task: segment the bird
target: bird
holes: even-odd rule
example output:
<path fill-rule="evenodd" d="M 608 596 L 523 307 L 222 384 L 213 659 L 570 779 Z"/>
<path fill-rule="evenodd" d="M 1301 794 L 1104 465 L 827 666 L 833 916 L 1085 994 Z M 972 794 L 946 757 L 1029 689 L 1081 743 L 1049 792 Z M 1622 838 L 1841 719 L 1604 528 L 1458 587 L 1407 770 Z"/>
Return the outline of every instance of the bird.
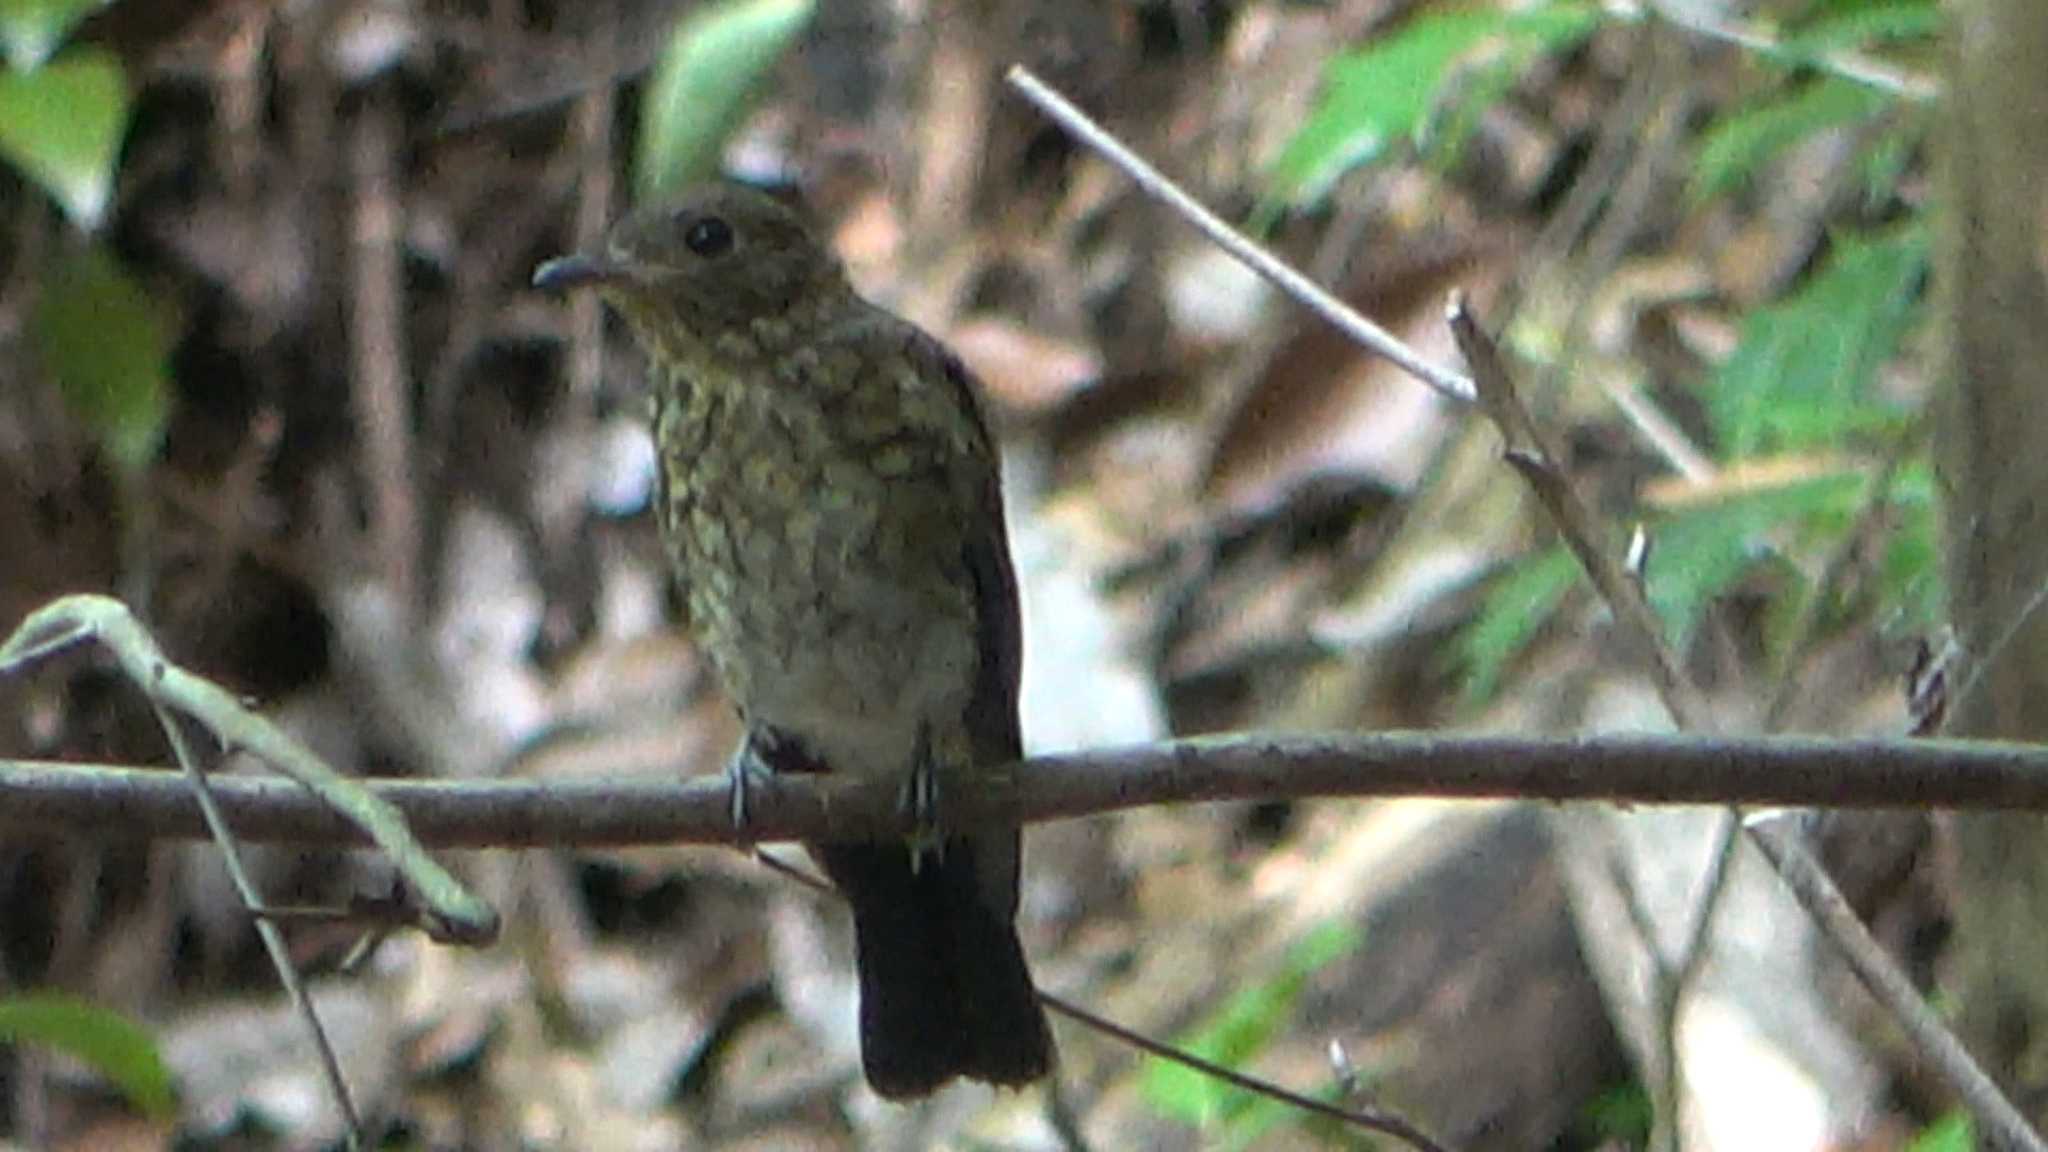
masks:
<path fill-rule="evenodd" d="M 730 766 L 735 821 L 743 822 L 748 776 L 762 772 L 896 780 L 920 830 L 908 838 L 804 845 L 851 907 L 855 936 L 862 1071 L 883 1099 L 914 1100 L 958 1078 L 1017 1088 L 1050 1074 L 1055 1048 L 1016 929 L 1022 837 L 1017 826 L 939 832 L 937 780 L 962 788 L 1012 770 L 1023 754 L 1018 704 L 1022 655 L 1019 596 L 1004 520 L 998 454 L 969 369 L 935 337 L 862 296 L 794 199 L 725 179 L 644 204 L 613 224 L 599 250 L 548 260 L 533 278 L 542 290 L 594 290 L 621 319 L 646 357 L 658 469 L 653 510 L 690 630 L 738 710 L 743 734 Z"/>

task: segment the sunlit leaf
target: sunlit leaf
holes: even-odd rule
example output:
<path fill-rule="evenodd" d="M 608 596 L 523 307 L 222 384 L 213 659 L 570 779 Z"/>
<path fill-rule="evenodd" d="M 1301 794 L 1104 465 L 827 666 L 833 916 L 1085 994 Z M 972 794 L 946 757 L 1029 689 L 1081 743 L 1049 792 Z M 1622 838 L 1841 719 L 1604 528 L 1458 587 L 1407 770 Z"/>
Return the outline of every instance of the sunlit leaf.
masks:
<path fill-rule="evenodd" d="M 1893 355 L 1924 278 L 1928 255 L 1925 229 L 1908 227 L 1874 237 L 1848 235 L 1837 237 L 1827 263 L 1801 289 L 1774 305 L 1756 310 L 1744 324 L 1738 349 L 1718 368 L 1705 393 L 1706 408 L 1722 447 L 1731 458 L 1836 444 L 1845 434 L 1881 426 L 1901 415 L 1873 401 L 1871 386 L 1879 369 Z"/>
<path fill-rule="evenodd" d="M 167 1118 L 173 1112 L 172 1084 L 153 1037 L 144 1028 L 118 1013 L 70 997 L 53 994 L 34 994 L 0 1000 L 0 1044 L 28 1044 L 69 1053 L 113 1083 L 136 1107 L 154 1118 Z"/>
<path fill-rule="evenodd" d="M 1956 1110 L 1946 1114 L 1919 1132 L 1907 1147 L 1907 1152 L 1974 1152 L 1977 1146 L 1974 1136 L 1974 1127 L 1968 1112 Z"/>
<path fill-rule="evenodd" d="M 1271 172 L 1273 194 L 1295 204 L 1319 200 L 1345 171 L 1377 158 L 1390 147 L 1412 141 L 1430 124 L 1470 125 L 1483 105 L 1498 97 L 1541 53 L 1573 46 L 1593 31 L 1601 19 L 1598 7 L 1588 3 L 1556 3 L 1525 11 L 1507 12 L 1491 8 L 1451 11 L 1419 16 L 1382 41 L 1332 60 L 1325 70 L 1323 90 L 1316 108 L 1282 151 Z M 1448 118 L 1435 116 L 1440 105 L 1455 96 L 1461 104 Z"/>
<path fill-rule="evenodd" d="M 696 8 L 679 22 L 648 85 L 643 101 L 637 161 L 637 188 L 642 198 L 649 198 L 716 173 L 725 143 L 761 94 L 773 70 L 810 21 L 814 0 L 728 0 Z"/>
<path fill-rule="evenodd" d="M 1508 665 L 1521 654 L 1558 609 L 1581 576 L 1580 566 L 1569 550 L 1560 545 L 1517 562 L 1509 572 L 1494 581 L 1477 616 L 1463 630 L 1458 641 L 1458 653 L 1465 667 L 1464 695 L 1475 704 L 1491 697 Z"/>
<path fill-rule="evenodd" d="M 111 199 L 116 162 L 129 115 L 130 102 L 121 66 L 115 56 L 97 49 L 78 49 L 32 72 L 0 72 L 0 154 L 53 196 L 75 222 L 89 230 L 99 224 Z"/>
<path fill-rule="evenodd" d="M 1905 0 L 1864 5 L 1824 16 L 1806 23 L 1784 41 L 1784 50 L 1795 59 L 1812 56 L 1828 50 L 1863 49 L 1880 43 L 1935 39 L 1942 30 L 1943 18 L 1938 6 L 1930 0 Z"/>
<path fill-rule="evenodd" d="M 1689 193 L 1698 201 L 1728 192 L 1751 177 L 1769 161 L 1815 132 L 1859 121 L 1882 113 L 1893 106 L 1895 98 L 1860 84 L 1829 78 L 1771 97 L 1720 119 L 1703 135 L 1694 163 Z"/>
<path fill-rule="evenodd" d="M 1760 564 L 1778 557 L 1782 546 L 1802 540 L 1839 537 L 1867 492 L 1865 476 L 1847 469 L 1839 473 L 1752 492 L 1687 509 L 1656 524 L 1652 532 L 1653 545 L 1645 576 L 1650 601 L 1677 650 L 1685 650 L 1706 607 L 1741 581 Z"/>
<path fill-rule="evenodd" d="M 137 472 L 153 458 L 164 431 L 169 405 L 168 359 L 171 347 L 171 325 L 166 311 L 103 250 L 89 247 L 59 265 L 43 285 L 31 326 L 42 368 L 53 379 L 69 410 L 92 432 L 117 465 Z"/>
<path fill-rule="evenodd" d="M 20 72 L 32 71 L 46 61 L 78 22 L 93 11 L 106 5 L 107 0 L 0 0 L 0 50 L 4 50 L 9 66 Z"/>

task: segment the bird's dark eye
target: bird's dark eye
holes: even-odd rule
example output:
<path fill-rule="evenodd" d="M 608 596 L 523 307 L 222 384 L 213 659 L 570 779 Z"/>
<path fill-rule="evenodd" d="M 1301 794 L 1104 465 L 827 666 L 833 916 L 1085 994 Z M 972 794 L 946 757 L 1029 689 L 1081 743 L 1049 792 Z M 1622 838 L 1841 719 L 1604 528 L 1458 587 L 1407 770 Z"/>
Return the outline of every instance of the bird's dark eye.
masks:
<path fill-rule="evenodd" d="M 690 224 L 684 236 L 684 242 L 690 251 L 701 257 L 710 258 L 721 256 L 732 248 L 735 237 L 731 228 L 722 218 L 707 215 Z"/>

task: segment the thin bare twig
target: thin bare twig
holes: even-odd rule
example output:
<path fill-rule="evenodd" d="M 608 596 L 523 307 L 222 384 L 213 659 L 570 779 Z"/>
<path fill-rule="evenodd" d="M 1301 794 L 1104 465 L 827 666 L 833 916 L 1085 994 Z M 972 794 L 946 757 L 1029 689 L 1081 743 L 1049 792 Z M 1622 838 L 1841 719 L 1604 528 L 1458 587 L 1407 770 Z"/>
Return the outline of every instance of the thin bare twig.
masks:
<path fill-rule="evenodd" d="M 1603 541 L 1593 512 L 1578 496 L 1524 404 L 1496 345 L 1482 330 L 1461 291 L 1453 294 L 1447 320 L 1475 378 L 1481 407 L 1503 437 L 1503 458 L 1517 471 L 1545 509 L 1635 649 L 1647 660 L 1661 698 L 1681 729 L 1711 732 L 1713 719 L 1703 697 L 1664 638 L 1662 627 L 1639 580 Z M 1652 1149 L 1675 1152 L 1679 1145 L 1678 1115 L 1682 1084 L 1677 1024 L 1686 994 L 1703 964 L 1714 911 L 1719 907 L 1742 817 L 1733 807 L 1726 812 L 1697 912 L 1676 956 L 1657 958 L 1654 997 L 1661 1051 Z M 1655 954 L 1656 935 L 1645 933 L 1645 945 Z"/>
<path fill-rule="evenodd" d="M 1701 5 L 1675 5 L 1666 0 L 1652 0 L 1644 6 L 1651 16 L 1674 27 L 1703 38 L 1729 44 L 1761 56 L 1815 68 L 1849 82 L 1923 105 L 1932 104 L 1940 97 L 1940 82 L 1867 55 L 1844 51 L 1813 51 L 1789 44 L 1751 26 L 1717 18 Z"/>
<path fill-rule="evenodd" d="M 2022 607 L 1980 656 L 1970 661 L 1968 674 L 1951 698 L 1947 713 L 1951 718 L 1961 712 L 1963 702 L 1972 696 L 1988 671 L 1993 668 L 2034 615 L 2048 604 L 2048 579 L 2043 579 Z"/>
<path fill-rule="evenodd" d="M 486 943 L 497 934 L 496 914 L 426 853 L 395 809 L 360 782 L 339 775 L 309 749 L 242 704 L 227 690 L 170 662 L 152 638 L 121 602 L 95 594 L 64 597 L 32 614 L 0 647 L 0 675 L 6 675 L 83 641 L 97 641 L 112 653 L 125 676 L 156 706 L 188 715 L 211 731 L 223 747 L 244 749 L 291 777 L 298 798 L 329 810 L 330 816 L 376 844 L 408 882 L 421 901 L 420 926 L 438 940 L 474 944 Z M 0 816 L 19 826 L 35 805 Z"/>
<path fill-rule="evenodd" d="M 1600 545 L 1596 522 L 1570 490 L 1517 397 L 1497 351 L 1459 297 L 1450 313 L 1453 330 L 1478 380 L 1466 380 L 1426 362 L 1384 332 L 1352 315 L 1310 282 L 1229 229 L 1074 107 L 1020 67 L 1010 70 L 1009 83 L 1074 136 L 1126 172 L 1148 193 L 1177 210 L 1217 243 L 1373 351 L 1379 352 L 1447 395 L 1479 397 L 1507 441 L 1508 458 L 1542 501 L 1624 630 L 1649 653 L 1660 695 L 1683 727 L 1708 731 L 1711 717 L 1664 640 L 1660 624 L 1625 568 Z M 2024 1123 L 2008 1124 L 2017 1114 L 1954 1038 L 1933 1022 L 1932 1034 L 1908 1023 L 1907 1032 L 1965 1100 L 1986 1130 L 2015 1148 L 2041 1149 L 2040 1139 Z M 1840 933 L 1834 920 L 1820 916 L 1816 921 L 1861 972 L 1885 972 L 1890 979 L 1865 983 L 1904 1023 L 1925 1011 L 1908 982 L 1866 932 Z M 1800 880 L 1833 892 L 1832 884 L 1818 865 Z M 1775 863 L 1788 858 L 1782 851 L 1766 855 Z M 2048 602 L 2048 584 L 2038 599 Z M 1936 1033 L 1944 1043 L 1927 1042 Z"/>
<path fill-rule="evenodd" d="M 1748 825 L 1749 837 L 1770 862 L 1801 905 L 1821 925 L 1873 997 L 1891 1013 L 1925 1059 L 1938 1068 L 1974 1116 L 1990 1148 L 2041 1152 L 2047 1145 L 1935 1013 L 1917 988 L 1891 963 L 1882 946 L 1865 927 L 1820 864 L 1777 819 Z"/>
<path fill-rule="evenodd" d="M 1181 1065 L 1244 1090 L 1282 1102 L 1303 1111 L 1367 1131 L 1379 1133 L 1401 1141 L 1422 1152 L 1447 1152 L 1420 1129 L 1399 1117 L 1369 1109 L 1351 1109 L 1303 1095 L 1276 1084 L 1250 1076 L 1156 1040 L 1039 988 L 1036 996 L 1045 1007 L 1088 1028 L 1155 1057 Z M 766 852 L 756 851 L 755 858 L 771 870 L 818 892 L 832 893 L 832 887 L 803 869 Z"/>
<path fill-rule="evenodd" d="M 1706 963 L 1714 918 L 1722 906 L 1732 872 L 1731 865 L 1741 840 L 1743 816 L 1739 808 L 1724 808 L 1713 838 L 1713 851 L 1689 929 L 1675 958 L 1660 959 L 1657 990 L 1658 1038 L 1662 1047 L 1661 1063 L 1660 1106 L 1654 1120 L 1651 1149 L 1678 1152 L 1682 1147 L 1679 1118 L 1683 1084 L 1679 1039 L 1679 1020 L 1686 998 Z M 1654 948 L 1654 936 L 1644 938 Z"/>
<path fill-rule="evenodd" d="M 1578 496 L 1556 462 L 1557 458 L 1525 408 L 1494 342 L 1481 329 L 1462 292 L 1454 292 L 1446 316 L 1461 351 L 1473 370 L 1480 406 L 1504 439 L 1503 458 L 1523 479 L 1551 517 L 1586 574 L 1628 637 L 1649 661 L 1652 679 L 1666 708 L 1683 729 L 1710 733 L 1715 727 L 1703 697 L 1663 638 L 1662 628 L 1639 583 L 1605 544 L 1593 513 Z"/>
<path fill-rule="evenodd" d="M 1366 1130 L 1377 1132 L 1400 1140 L 1424 1152 L 1443 1152 L 1442 1147 L 1413 1125 L 1398 1117 L 1376 1111 L 1352 1110 L 1306 1096 L 1166 1045 L 1042 990 L 1037 995 L 1046 1007 L 1158 1058 L 1177 1063 L 1241 1089 L 1277 1099 L 1297 1109 Z"/>
<path fill-rule="evenodd" d="M 1088 118 L 1080 110 L 1021 65 L 1013 66 L 1006 75 L 1007 84 L 1062 128 L 1126 174 L 1145 193 L 1161 201 L 1225 251 L 1340 330 L 1363 347 L 1387 359 L 1447 398 L 1468 403 L 1476 397 L 1471 380 L 1428 360 L 1247 237 L 1233 229 Z"/>
<path fill-rule="evenodd" d="M 365 1146 L 366 1130 L 329 1038 L 317 1015 L 279 929 L 270 917 L 260 914 L 265 902 L 245 869 L 234 833 L 215 801 L 207 777 L 190 748 L 179 721 L 160 700 L 152 699 L 152 707 L 203 815 L 230 878 L 245 908 L 251 912 L 257 934 L 292 1004 L 310 1032 L 327 1085 L 348 1129 L 347 1145 L 354 1152 Z"/>
<path fill-rule="evenodd" d="M 1889 1010 L 1924 1057 L 1941 1073 L 1999 1147 L 2044 1152 L 2048 1149 L 1960 1043 L 1926 1007 L 1914 987 L 1855 916 L 1822 867 L 1787 835 L 1766 840 L 1756 825 L 1737 818 L 1824 933 L 1844 955 L 1870 992 Z M 1474 371 L 1484 410 L 1494 419 L 1507 443 L 1507 457 L 1536 492 L 1622 626 L 1653 654 L 1656 669 L 1679 668 L 1639 587 L 1598 543 L 1592 519 L 1544 450 L 1516 394 L 1505 364 L 1460 299 L 1453 299 L 1450 320 L 1459 343 Z M 1694 698 L 1659 679 L 1667 704 L 1686 727 Z M 1675 1117 L 1665 1117 L 1659 1125 L 1675 1147 Z M 1668 1086 L 1675 1084 L 1675 1071 L 1667 1068 Z M 1671 995 L 1683 995 L 1682 982 Z"/>

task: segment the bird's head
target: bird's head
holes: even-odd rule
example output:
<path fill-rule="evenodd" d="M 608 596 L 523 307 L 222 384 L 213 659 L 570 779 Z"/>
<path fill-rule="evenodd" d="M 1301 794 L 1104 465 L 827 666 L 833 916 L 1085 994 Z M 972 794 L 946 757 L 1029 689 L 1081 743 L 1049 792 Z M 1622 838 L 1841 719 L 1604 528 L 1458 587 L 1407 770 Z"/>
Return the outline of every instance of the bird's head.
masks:
<path fill-rule="evenodd" d="M 546 290 L 593 288 L 627 320 L 644 345 L 675 350 L 677 340 L 705 348 L 758 341 L 775 328 L 800 329 L 851 292 L 839 262 L 815 237 L 797 208 L 765 192 L 739 184 L 720 182 L 698 186 L 681 195 L 634 210 L 609 229 L 601 252 L 570 255 L 545 262 L 534 272 L 533 285 Z"/>

